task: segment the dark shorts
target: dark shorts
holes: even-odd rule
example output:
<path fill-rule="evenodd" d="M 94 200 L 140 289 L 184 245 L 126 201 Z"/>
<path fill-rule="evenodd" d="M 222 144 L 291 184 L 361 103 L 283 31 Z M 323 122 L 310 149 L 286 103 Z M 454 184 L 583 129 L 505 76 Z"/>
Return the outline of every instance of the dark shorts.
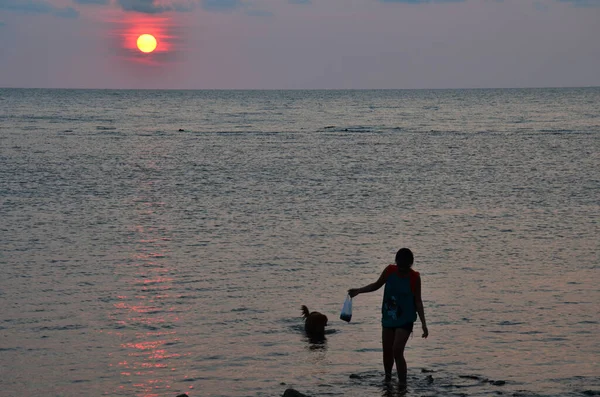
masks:
<path fill-rule="evenodd" d="M 414 323 L 407 323 L 409 324 L 405 324 L 398 327 L 384 327 L 382 328 L 391 329 L 401 329 L 406 330 L 410 335 L 413 331 L 414 325 Z"/>

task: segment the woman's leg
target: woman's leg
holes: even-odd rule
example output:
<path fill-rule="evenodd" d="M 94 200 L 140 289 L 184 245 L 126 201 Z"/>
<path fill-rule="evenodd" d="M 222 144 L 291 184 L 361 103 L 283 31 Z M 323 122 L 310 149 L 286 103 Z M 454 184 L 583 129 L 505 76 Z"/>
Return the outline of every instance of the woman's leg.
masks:
<path fill-rule="evenodd" d="M 404 356 L 404 350 L 408 339 L 410 335 L 410 331 L 402 328 L 396 328 L 394 337 L 393 346 L 393 356 L 396 363 L 396 367 L 398 375 L 399 383 L 406 386 L 407 380 L 407 367 L 406 362 Z"/>
<path fill-rule="evenodd" d="M 383 359 L 385 375 L 385 380 L 391 380 L 391 376 L 394 362 L 394 350 L 393 350 L 395 338 L 395 329 L 391 328 L 387 328 L 383 327 L 382 330 Z"/>

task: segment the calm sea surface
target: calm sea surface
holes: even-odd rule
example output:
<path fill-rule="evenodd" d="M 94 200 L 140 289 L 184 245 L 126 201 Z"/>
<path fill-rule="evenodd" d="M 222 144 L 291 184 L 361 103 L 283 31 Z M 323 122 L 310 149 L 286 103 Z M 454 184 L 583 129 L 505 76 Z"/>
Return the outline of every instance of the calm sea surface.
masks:
<path fill-rule="evenodd" d="M 0 396 L 166 396 L 280 396 L 288 386 L 313 396 L 386 396 L 394 393 L 383 386 L 379 316 L 382 290 L 355 298 L 352 322 L 338 320 L 347 289 L 373 283 L 400 247 L 410 247 L 416 255 L 415 269 L 421 272 L 430 337 L 422 340 L 418 326 L 407 350 L 411 396 L 482 396 L 497 395 L 569 396 L 600 395 L 600 88 L 574 89 L 380 91 L 116 91 L 0 89 Z M 329 330 L 325 344 L 311 344 L 303 333 L 299 307 L 304 304 L 329 316 Z"/>

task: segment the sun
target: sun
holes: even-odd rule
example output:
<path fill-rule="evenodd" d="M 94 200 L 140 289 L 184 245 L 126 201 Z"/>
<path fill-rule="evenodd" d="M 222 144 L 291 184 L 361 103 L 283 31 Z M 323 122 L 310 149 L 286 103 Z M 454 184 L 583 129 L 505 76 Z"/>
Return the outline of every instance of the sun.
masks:
<path fill-rule="evenodd" d="M 150 53 L 154 51 L 156 49 L 157 45 L 157 41 L 155 37 L 153 35 L 149 34 L 143 34 L 138 37 L 137 42 L 137 46 L 139 50 L 145 53 Z"/>

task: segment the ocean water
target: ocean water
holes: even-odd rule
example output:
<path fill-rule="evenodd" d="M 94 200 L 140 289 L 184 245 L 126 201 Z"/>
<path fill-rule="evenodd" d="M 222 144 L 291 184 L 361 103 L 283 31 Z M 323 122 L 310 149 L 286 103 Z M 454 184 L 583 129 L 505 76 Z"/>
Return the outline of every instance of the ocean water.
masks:
<path fill-rule="evenodd" d="M 177 396 L 280 396 L 288 386 L 312 396 L 387 396 L 399 394 L 383 384 L 379 316 L 382 290 L 355 298 L 351 323 L 339 320 L 347 289 L 374 282 L 400 246 L 412 248 L 416 258 L 414 268 L 421 272 L 430 337 L 422 340 L 418 326 L 406 350 L 411 396 L 600 396 L 600 88 L 560 89 L 377 91 L 136 91 L 0 89 L 0 396 Z M 301 304 L 330 317 L 326 342 L 312 344 L 303 333 Z"/>

